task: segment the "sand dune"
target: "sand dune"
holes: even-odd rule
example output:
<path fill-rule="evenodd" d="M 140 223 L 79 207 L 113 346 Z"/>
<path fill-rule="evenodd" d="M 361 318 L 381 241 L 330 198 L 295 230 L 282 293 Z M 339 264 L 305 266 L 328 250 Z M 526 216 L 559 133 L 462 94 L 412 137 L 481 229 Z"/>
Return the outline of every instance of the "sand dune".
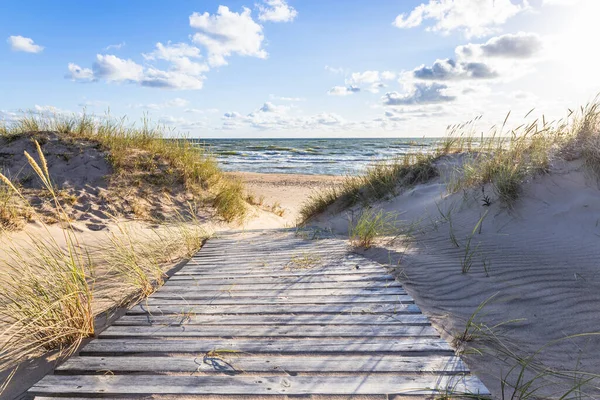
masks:
<path fill-rule="evenodd" d="M 449 340 L 464 328 L 466 321 L 482 302 L 495 295 L 477 318 L 490 326 L 507 321 L 513 321 L 496 330 L 507 347 L 519 354 L 532 354 L 542 349 L 536 361 L 553 370 L 597 373 L 600 369 L 600 335 L 589 335 L 564 339 L 568 336 L 600 331 L 600 193 L 597 182 L 587 174 L 576 161 L 553 166 L 551 173 L 533 179 L 525 184 L 522 196 L 513 209 L 506 209 L 494 198 L 492 187 L 485 188 L 485 193 L 492 196 L 492 206 L 483 206 L 481 189 L 453 194 L 446 193 L 447 173 L 427 184 L 418 186 L 389 201 L 376 204 L 376 208 L 398 213 L 403 221 L 418 221 L 419 231 L 407 247 L 405 243 L 384 243 L 363 253 L 382 262 L 399 263 L 398 275 L 411 295 Z M 499 343 L 491 344 L 492 350 L 479 355 L 472 349 L 483 349 L 485 344 L 483 338 L 466 343 L 468 364 L 497 397 L 501 398 L 501 379 L 517 362 L 498 353 Z M 566 390 L 560 385 L 573 386 L 573 377 L 562 381 L 556 377 L 535 381 L 534 386 L 544 386 L 539 395 L 550 396 Z M 327 215 L 319 217 L 319 224 L 342 234 L 347 233 L 349 213 Z M 469 273 L 461 273 L 468 238 L 484 214 L 481 228 L 472 237 L 470 245 L 474 252 Z M 450 224 L 460 248 L 450 241 Z M 440 210 L 445 214 L 450 213 L 452 223 L 442 217 Z M 519 371 L 514 371 L 508 382 L 514 382 Z M 600 394 L 596 389 L 586 388 L 593 395 Z"/>

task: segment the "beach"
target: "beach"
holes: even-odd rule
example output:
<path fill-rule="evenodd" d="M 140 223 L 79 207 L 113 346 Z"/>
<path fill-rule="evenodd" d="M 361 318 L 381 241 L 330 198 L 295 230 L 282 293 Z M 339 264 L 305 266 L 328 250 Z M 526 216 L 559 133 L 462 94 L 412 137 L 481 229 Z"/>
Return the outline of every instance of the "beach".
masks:
<path fill-rule="evenodd" d="M 344 180 L 343 176 L 327 175 L 313 175 L 245 172 L 231 172 L 231 176 L 241 179 L 244 183 L 248 194 L 253 197 L 255 202 L 259 202 L 261 198 L 265 198 L 262 205 L 254 205 L 259 217 L 249 220 L 245 226 L 248 229 L 260 229 L 294 227 L 298 221 L 300 209 L 313 193 L 322 189 L 336 186 Z M 284 213 L 280 215 L 265 211 L 278 204 Z"/>

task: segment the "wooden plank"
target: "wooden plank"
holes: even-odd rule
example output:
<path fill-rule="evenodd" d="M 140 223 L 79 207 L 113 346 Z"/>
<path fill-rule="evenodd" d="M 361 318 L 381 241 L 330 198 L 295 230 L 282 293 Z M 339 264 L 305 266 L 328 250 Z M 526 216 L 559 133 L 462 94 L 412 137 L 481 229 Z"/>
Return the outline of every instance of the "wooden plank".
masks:
<path fill-rule="evenodd" d="M 277 324 L 296 325 L 320 325 L 324 324 L 341 325 L 429 325 L 428 318 L 421 314 L 401 314 L 397 315 L 381 314 L 361 314 L 357 315 L 339 314 L 304 314 L 294 315 L 290 314 L 276 315 L 256 315 L 252 314 L 240 315 L 187 315 L 125 315 L 113 323 L 114 326 L 143 325 L 159 324 L 166 325 L 217 325 L 221 326 L 234 325 L 273 325 Z"/>
<path fill-rule="evenodd" d="M 257 354 L 328 354 L 395 353 L 405 355 L 423 355 L 437 353 L 455 354 L 453 350 L 445 340 L 438 338 L 376 338 L 366 337 L 361 339 L 349 338 L 288 339 L 284 338 L 221 339 L 196 339 L 192 340 L 180 339 L 99 339 L 93 340 L 80 351 L 81 356 L 101 355 L 106 356 L 110 355 L 143 354 L 195 354 L 223 350 Z"/>
<path fill-rule="evenodd" d="M 243 276 L 223 276 L 216 278 L 211 276 L 199 275 L 190 275 L 180 274 L 169 277 L 169 281 L 200 281 L 205 284 L 213 284 L 235 283 L 246 284 L 283 283 L 321 283 L 326 282 L 330 283 L 343 282 L 393 282 L 394 278 L 390 275 L 382 274 L 371 274 L 367 275 L 363 274 L 331 275 L 327 275 L 323 276 L 317 275 L 308 276 L 296 275 L 279 277 L 275 276 L 253 277 Z"/>
<path fill-rule="evenodd" d="M 182 269 L 188 273 L 193 273 L 197 275 L 276 275 L 282 273 L 305 273 L 309 274 L 328 273 L 342 274 L 351 273 L 362 273 L 371 274 L 376 273 L 388 275 L 389 271 L 378 266 L 374 268 L 368 267 L 358 269 L 353 266 L 331 265 L 322 265 L 305 268 L 295 266 L 294 264 L 288 265 L 287 262 L 277 265 L 273 264 L 265 265 L 258 263 L 252 266 L 250 263 L 244 264 L 245 267 L 238 269 L 222 268 L 214 266 L 204 266 L 200 267 L 192 266 L 187 266 Z"/>
<path fill-rule="evenodd" d="M 247 394 L 258 395 L 365 395 L 378 394 L 401 395 L 431 395 L 448 392 L 490 394 L 478 379 L 472 376 L 447 376 L 425 375 L 412 376 L 392 375 L 301 376 L 172 376 L 159 375 L 155 376 L 139 375 L 91 375 L 57 376 L 49 375 L 33 386 L 30 393 L 34 395 L 44 395 L 60 393 L 66 396 L 93 395 L 113 396 L 124 395 L 239 395 Z"/>
<path fill-rule="evenodd" d="M 268 326 L 256 325 L 223 326 L 205 325 L 154 325 L 150 326 L 111 326 L 99 334 L 99 338 L 153 338 L 164 337 L 187 338 L 218 337 L 245 337 L 310 338 L 333 337 L 353 337 L 357 338 L 372 337 L 438 337 L 439 335 L 433 327 L 429 326 L 395 325 L 377 325 L 369 326 L 359 325 L 350 327 L 346 326 L 326 325 L 274 325 Z"/>
<path fill-rule="evenodd" d="M 298 313 L 311 314 L 348 314 L 352 315 L 369 314 L 388 314 L 392 315 L 420 313 L 420 309 L 414 304 L 380 303 L 359 304 L 299 305 L 198 305 L 183 304 L 175 305 L 162 304 L 152 305 L 144 301 L 143 303 L 135 306 L 126 312 L 129 315 L 141 314 L 160 315 L 167 315 L 171 314 L 184 315 L 196 314 L 199 315 L 234 314 L 244 315 L 251 314 L 294 314 Z"/>
<path fill-rule="evenodd" d="M 191 258 L 191 260 L 222 259 L 233 259 L 241 257 L 246 257 L 249 255 L 255 255 L 256 257 L 273 258 L 279 258 L 309 255 L 340 256 L 346 258 L 348 254 L 348 250 L 341 248 L 295 248 L 292 250 L 284 251 L 280 248 L 276 248 L 272 251 L 266 250 L 259 250 L 257 251 L 253 249 L 249 250 L 239 249 L 236 251 L 212 252 L 214 253 L 202 252 L 198 253 Z"/>
<path fill-rule="evenodd" d="M 297 272 L 314 272 L 331 271 L 333 272 L 360 271 L 386 273 L 389 271 L 382 266 L 370 266 L 366 265 L 362 266 L 354 263 L 344 264 L 336 262 L 331 262 L 315 261 L 312 265 L 304 266 L 299 262 L 291 261 L 288 259 L 280 262 L 262 261 L 257 261 L 245 262 L 240 266 L 230 263 L 187 264 L 184 268 L 190 270 L 196 271 L 200 273 L 204 272 L 213 274 L 218 273 L 222 274 L 229 273 L 250 273 Z"/>
<path fill-rule="evenodd" d="M 403 289 L 396 287 L 364 288 L 366 289 L 356 288 L 346 289 L 342 288 L 336 289 L 308 289 L 291 291 L 286 289 L 280 290 L 240 290 L 236 287 L 232 286 L 219 290 L 211 290 L 204 286 L 198 286 L 190 285 L 189 287 L 175 286 L 164 286 L 160 289 L 160 293 L 175 293 L 187 299 L 188 295 L 192 295 L 196 298 L 237 297 L 242 298 L 251 297 L 290 296 L 368 296 L 391 295 L 407 295 Z"/>
<path fill-rule="evenodd" d="M 289 304 L 342 304 L 365 303 L 412 303 L 414 300 L 409 295 L 379 295 L 370 297 L 368 296 L 307 296 L 299 297 L 282 295 L 277 297 L 247 297 L 243 298 L 243 305 L 250 305 Z M 146 300 L 146 304 L 154 305 L 158 304 L 181 305 L 203 304 L 212 305 L 235 305 L 240 304 L 241 300 L 235 297 L 221 297 L 207 298 L 188 293 L 183 296 L 176 293 L 165 293 L 158 291 Z"/>
<path fill-rule="evenodd" d="M 432 372 L 453 374 L 470 372 L 465 364 L 457 356 L 420 356 L 410 357 L 386 354 L 349 356 L 345 355 L 309 356 L 253 356 L 245 354 L 221 354 L 217 356 L 146 357 L 72 357 L 56 369 L 57 374 L 81 374 L 99 372 L 108 372 L 116 374 L 131 373 L 161 374 L 168 373 L 249 373 L 272 372 L 291 373 L 326 372 L 349 373 L 353 372 L 374 373 L 392 372 L 397 373 L 415 373 Z"/>
<path fill-rule="evenodd" d="M 193 287 L 216 291 L 230 290 L 243 291 L 250 291 L 263 290 L 267 291 L 280 290 L 284 290 L 292 292 L 296 290 L 317 289 L 333 289 L 342 287 L 348 289 L 355 288 L 359 289 L 382 288 L 403 288 L 397 281 L 350 281 L 341 283 L 332 281 L 316 282 L 304 282 L 252 284 L 231 283 L 209 284 L 205 284 L 204 281 L 184 280 L 179 280 L 169 279 L 161 288 L 160 290 L 177 287 Z"/>
<path fill-rule="evenodd" d="M 384 271 L 377 272 L 348 270 L 344 271 L 321 271 L 313 272 L 309 271 L 303 272 L 285 271 L 269 273 L 252 273 L 246 274 L 240 277 L 236 274 L 204 274 L 202 271 L 198 272 L 192 269 L 183 268 L 173 276 L 188 275 L 196 276 L 197 279 L 201 279 L 204 277 L 208 279 L 224 278 L 225 279 L 245 279 L 268 278 L 273 278 L 271 279 L 288 277 L 305 278 L 316 276 L 330 276 L 334 277 L 348 275 L 354 275 L 362 277 L 376 276 L 380 276 L 384 274 Z"/>

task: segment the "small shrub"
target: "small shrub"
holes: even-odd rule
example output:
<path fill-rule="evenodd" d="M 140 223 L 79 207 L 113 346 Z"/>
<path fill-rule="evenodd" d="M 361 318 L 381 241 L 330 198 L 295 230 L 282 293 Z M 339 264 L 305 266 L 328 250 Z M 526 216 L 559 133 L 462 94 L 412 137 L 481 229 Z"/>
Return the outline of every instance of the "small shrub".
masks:
<path fill-rule="evenodd" d="M 350 221 L 349 234 L 351 244 L 356 247 L 370 248 L 378 237 L 396 235 L 399 231 L 397 216 L 395 213 L 385 212 L 381 210 L 377 212 L 372 209 L 364 209 L 360 214 L 356 221 Z"/>
<path fill-rule="evenodd" d="M 218 215 L 228 222 L 237 221 L 242 221 L 247 214 L 247 204 L 244 200 L 243 192 L 245 191 L 241 180 L 236 179 L 232 179 L 222 182 L 214 199 L 213 205 L 217 210 Z"/>

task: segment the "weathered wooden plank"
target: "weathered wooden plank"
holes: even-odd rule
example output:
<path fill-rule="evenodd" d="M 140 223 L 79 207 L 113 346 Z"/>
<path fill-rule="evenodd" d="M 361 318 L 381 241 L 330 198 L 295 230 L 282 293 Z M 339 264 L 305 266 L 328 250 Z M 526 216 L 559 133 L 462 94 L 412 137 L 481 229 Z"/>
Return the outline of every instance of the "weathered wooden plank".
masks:
<path fill-rule="evenodd" d="M 318 271 L 314 272 L 308 271 L 302 272 L 288 271 L 257 273 L 249 273 L 242 276 L 241 277 L 236 274 L 206 274 L 202 272 L 198 272 L 192 269 L 184 268 L 176 273 L 175 276 L 186 275 L 196 276 L 198 280 L 204 278 L 211 279 L 219 278 L 244 279 L 269 278 L 277 278 L 290 277 L 305 278 L 315 276 L 330 276 L 334 277 L 348 275 L 355 275 L 363 277 L 376 276 L 380 276 L 384 274 L 384 271 L 358 271 L 354 270 L 338 271 Z"/>
<path fill-rule="evenodd" d="M 295 315 L 291 314 L 275 315 L 257 315 L 253 314 L 237 315 L 186 315 L 125 315 L 113 323 L 114 326 L 145 325 L 157 324 L 168 325 L 217 325 L 221 326 L 242 325 L 273 325 L 277 324 L 292 325 L 321 325 L 325 324 L 338 325 L 429 325 L 428 318 L 421 314 L 401 314 L 397 315 L 383 314 L 360 314 L 356 315 L 340 314 L 303 314 Z"/>
<path fill-rule="evenodd" d="M 259 263 L 253 265 L 249 263 L 244 265 L 248 267 L 237 269 L 222 268 L 214 266 L 204 266 L 200 267 L 194 266 L 186 266 L 184 271 L 198 275 L 277 275 L 283 273 L 305 273 L 313 275 L 325 273 L 336 274 L 359 273 L 371 274 L 376 273 L 388 275 L 389 271 L 379 266 L 374 268 L 368 267 L 358 269 L 353 266 L 332 265 L 323 265 L 306 268 L 289 265 L 286 263 L 263 265 Z"/>
<path fill-rule="evenodd" d="M 111 326 L 99 334 L 99 338 L 146 338 L 169 337 L 181 338 L 222 337 L 275 337 L 282 338 L 353 337 L 357 338 L 372 337 L 438 337 L 439 335 L 433 327 L 429 326 L 395 325 L 375 325 L 369 326 L 359 325 L 355 326 L 317 325 L 274 325 L 270 326 L 256 325 L 223 326 L 205 325 L 155 325 L 151 326 Z"/>
<path fill-rule="evenodd" d="M 309 296 L 368 296 L 391 295 L 407 295 L 403 289 L 396 287 L 381 287 L 360 289 L 356 288 L 347 289 L 343 288 L 335 289 L 308 289 L 291 291 L 286 289 L 280 290 L 239 290 L 235 286 L 226 288 L 219 290 L 209 289 L 205 286 L 194 287 L 194 284 L 188 287 L 176 286 L 164 286 L 160 289 L 160 293 L 175 293 L 185 298 L 192 294 L 196 298 L 238 297 L 241 298 L 252 297 L 291 296 L 296 296 L 300 297 Z"/>
<path fill-rule="evenodd" d="M 197 271 L 198 273 L 202 272 L 219 273 L 223 274 L 228 273 L 249 273 L 296 272 L 315 272 L 330 271 L 335 272 L 358 271 L 387 273 L 387 269 L 381 266 L 358 265 L 354 263 L 344 264 L 336 262 L 311 261 L 312 265 L 302 265 L 302 261 L 291 261 L 287 259 L 279 261 L 266 261 L 260 260 L 245 262 L 240 266 L 229 263 L 187 264 L 185 268 L 191 270 Z"/>
<path fill-rule="evenodd" d="M 304 248 L 294 248 L 291 250 L 286 251 L 279 248 L 274 248 L 273 251 L 265 250 L 247 249 L 249 250 L 239 249 L 235 251 L 216 251 L 211 253 L 202 251 L 195 255 L 190 259 L 194 260 L 217 259 L 234 259 L 237 257 L 246 257 L 251 254 L 260 257 L 268 258 L 269 257 L 278 258 L 299 256 L 303 256 L 307 254 L 313 255 L 340 256 L 346 258 L 348 254 L 347 249 L 336 247 L 329 248 L 313 247 L 308 247 Z"/>
<path fill-rule="evenodd" d="M 151 395 L 155 394 L 168 395 L 240 395 L 244 394 L 261 395 L 283 394 L 290 395 L 360 395 L 379 394 L 402 395 L 431 395 L 450 392 L 488 394 L 487 390 L 478 379 L 472 376 L 458 376 L 412 375 L 408 376 L 370 375 L 326 376 L 215 376 L 209 375 L 201 376 L 93 375 L 57 376 L 49 375 L 33 386 L 30 393 L 34 395 L 44 395 L 58 393 L 66 395 Z"/>
<path fill-rule="evenodd" d="M 215 291 L 225 291 L 229 290 L 242 291 L 263 291 L 284 290 L 292 292 L 297 290 L 316 289 L 330 289 L 341 288 L 352 289 L 354 288 L 367 290 L 373 288 L 403 288 L 397 281 L 349 281 L 341 283 L 332 281 L 316 282 L 302 282 L 253 284 L 237 283 L 219 283 L 205 284 L 204 281 L 184 280 L 179 280 L 169 279 L 160 290 L 177 287 L 191 287 Z"/>
<path fill-rule="evenodd" d="M 351 338 L 328 338 L 308 339 L 304 338 L 290 339 L 283 338 L 219 339 L 132 339 L 123 338 L 115 339 L 99 339 L 93 340 L 80 351 L 80 356 L 97 355 L 156 354 L 195 354 L 221 350 L 241 352 L 255 354 L 331 354 L 394 353 L 406 355 L 422 355 L 438 353 L 454 354 L 453 350 L 445 340 L 438 338 L 376 338 L 366 337 L 361 339 Z"/>
<path fill-rule="evenodd" d="M 263 372 L 302 373 L 314 372 L 341 373 L 361 372 L 366 374 L 387 372 L 402 373 L 415 373 L 432 372 L 453 374 L 470 372 L 467 367 L 457 356 L 417 356 L 411 357 L 388 354 L 367 355 L 287 356 L 255 356 L 244 354 L 219 354 L 214 356 L 142 357 L 72 357 L 56 369 L 57 374 L 84 374 L 106 372 L 118 374 L 131 373 L 161 374 L 166 373 L 258 373 Z"/>
<path fill-rule="evenodd" d="M 298 297 L 282 295 L 278 297 L 247 297 L 243 298 L 243 305 L 296 304 L 343 304 L 366 303 L 411 303 L 415 301 L 409 295 L 394 295 L 386 296 L 382 295 L 370 297 L 368 296 L 310 296 Z M 207 299 L 202 297 L 196 297 L 192 294 L 188 294 L 184 297 L 175 293 L 163 293 L 159 291 L 146 300 L 146 304 L 153 305 L 161 304 L 166 305 L 236 305 L 242 302 L 241 298 L 231 297 L 220 297 Z"/>
<path fill-rule="evenodd" d="M 192 315 L 237 314 L 241 315 L 254 314 L 294 314 L 298 313 L 311 314 L 348 314 L 352 315 L 369 314 L 388 314 L 392 315 L 420 313 L 420 309 L 414 304 L 380 303 L 355 304 L 303 305 L 199 305 L 182 304 L 176 305 L 161 304 L 153 305 L 144 300 L 144 302 L 131 308 L 127 313 L 129 315 L 141 314 L 162 315 L 174 314 L 181 315 Z"/>
<path fill-rule="evenodd" d="M 391 275 L 381 274 L 369 274 L 325 275 L 314 275 L 310 276 L 296 275 L 290 275 L 281 277 L 275 276 L 249 277 L 244 275 L 238 276 L 222 276 L 217 278 L 212 276 L 178 274 L 169 278 L 169 281 L 200 281 L 205 284 L 217 284 L 232 283 L 249 284 L 280 283 L 321 283 L 325 282 L 329 283 L 344 282 L 391 282 L 395 280 Z"/>

